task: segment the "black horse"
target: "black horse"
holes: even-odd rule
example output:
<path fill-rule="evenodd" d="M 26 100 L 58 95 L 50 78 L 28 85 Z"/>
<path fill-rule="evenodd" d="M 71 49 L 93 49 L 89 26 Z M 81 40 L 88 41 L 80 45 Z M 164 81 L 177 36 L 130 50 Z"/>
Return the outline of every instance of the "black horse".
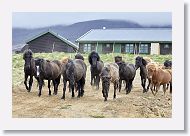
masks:
<path fill-rule="evenodd" d="M 79 59 L 75 59 L 75 60 L 69 62 L 64 66 L 62 70 L 63 78 L 63 83 L 64 85 L 63 90 L 63 94 L 62 99 L 66 100 L 65 99 L 66 86 L 68 80 L 69 82 L 69 87 L 72 91 L 72 97 L 74 97 L 75 96 L 74 91 L 74 87 L 76 83 L 77 85 L 78 93 L 78 97 L 82 97 L 84 94 L 84 89 L 86 74 L 87 67 L 83 60 Z"/>
<path fill-rule="evenodd" d="M 131 92 L 132 87 L 132 83 L 135 77 L 136 73 L 136 69 L 134 64 L 133 64 L 126 63 L 122 61 L 117 63 L 119 67 L 119 78 L 120 76 L 119 83 L 119 93 L 121 89 L 121 84 L 123 79 L 126 83 L 126 88 L 125 86 L 126 94 L 127 94 Z"/>
<path fill-rule="evenodd" d="M 36 74 L 39 79 L 39 93 L 38 95 L 40 98 L 41 94 L 42 87 L 44 80 L 48 80 L 48 83 L 49 95 L 51 95 L 51 91 L 50 88 L 51 86 L 50 85 L 52 79 L 54 87 L 54 92 L 55 96 L 57 94 L 58 86 L 60 82 L 61 74 L 62 70 L 62 66 L 61 62 L 57 60 L 51 61 L 42 59 L 38 59 L 38 61 L 36 61 L 36 73 L 38 74 Z"/>
<path fill-rule="evenodd" d="M 148 74 L 146 67 L 147 63 L 146 60 L 143 59 L 143 57 L 137 56 L 135 60 L 135 64 L 136 70 L 140 67 L 140 72 L 141 80 L 141 84 L 143 88 L 143 93 L 147 92 L 148 90 L 146 88 L 146 82 Z"/>
<path fill-rule="evenodd" d="M 93 51 L 89 54 L 88 59 L 91 66 L 90 68 L 91 72 L 91 85 L 96 85 L 96 89 L 99 89 L 100 75 L 101 72 L 103 67 L 104 66 L 103 61 L 100 60 L 100 57 L 98 53 L 94 51 Z"/>
<path fill-rule="evenodd" d="M 36 61 L 38 60 L 33 58 L 33 53 L 30 49 L 26 49 L 28 50 L 25 50 L 23 54 L 23 58 L 25 62 L 24 67 L 25 78 L 24 82 L 25 86 L 28 91 L 29 92 L 30 92 L 32 87 L 33 81 L 33 75 L 38 81 L 38 77 L 37 79 L 36 74 L 35 61 Z M 29 83 L 29 87 L 27 84 L 27 80 L 30 75 Z"/>
<path fill-rule="evenodd" d="M 172 68 L 172 61 L 168 60 L 167 59 L 164 63 L 165 68 L 167 69 L 168 68 Z"/>

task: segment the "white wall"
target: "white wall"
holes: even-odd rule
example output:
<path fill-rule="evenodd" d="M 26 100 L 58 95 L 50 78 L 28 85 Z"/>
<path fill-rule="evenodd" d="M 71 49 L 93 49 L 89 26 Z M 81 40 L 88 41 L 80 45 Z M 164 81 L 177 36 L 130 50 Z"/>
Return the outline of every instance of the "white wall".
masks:
<path fill-rule="evenodd" d="M 156 54 L 156 55 L 160 54 L 160 47 L 159 43 L 151 43 L 151 49 L 150 54 L 152 55 Z"/>

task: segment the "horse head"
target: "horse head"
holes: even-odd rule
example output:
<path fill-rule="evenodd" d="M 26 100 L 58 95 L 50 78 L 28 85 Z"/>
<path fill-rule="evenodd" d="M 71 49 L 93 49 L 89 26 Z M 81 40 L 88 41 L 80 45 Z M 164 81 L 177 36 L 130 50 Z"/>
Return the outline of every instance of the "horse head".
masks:
<path fill-rule="evenodd" d="M 137 56 L 135 60 L 135 64 L 136 70 L 140 67 L 142 66 L 146 66 L 147 64 L 147 62 L 142 58 L 144 57 Z"/>
<path fill-rule="evenodd" d="M 96 67 L 97 65 L 97 61 L 100 61 L 100 57 L 98 53 L 94 51 L 92 51 L 89 56 L 89 63 L 93 66 L 91 67 Z"/>
<path fill-rule="evenodd" d="M 30 69 L 31 67 L 31 59 L 33 58 L 33 54 L 31 50 L 30 49 L 26 49 L 28 50 L 25 50 L 23 54 L 23 58 L 25 61 L 25 67 Z"/>

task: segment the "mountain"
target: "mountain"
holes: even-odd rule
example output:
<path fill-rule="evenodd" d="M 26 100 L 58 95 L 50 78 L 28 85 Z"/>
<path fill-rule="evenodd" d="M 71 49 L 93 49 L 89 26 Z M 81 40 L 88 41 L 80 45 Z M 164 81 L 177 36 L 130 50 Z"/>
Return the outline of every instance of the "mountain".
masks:
<path fill-rule="evenodd" d="M 143 26 L 137 23 L 129 21 L 119 20 L 106 20 L 103 19 L 99 20 L 93 20 L 75 23 L 70 25 L 58 25 L 40 28 L 29 29 L 23 28 L 12 28 L 12 43 L 13 47 L 15 47 L 19 44 L 21 44 L 25 43 L 25 41 L 36 35 L 49 29 L 63 36 L 69 40 L 73 42 L 75 42 L 75 40 L 87 32 L 92 29 L 101 29 L 104 27 L 106 27 L 106 29 L 113 28 L 142 28 Z M 148 27 L 147 25 L 146 27 Z M 154 27 L 156 27 L 155 25 Z M 163 25 L 162 27 L 164 27 Z M 168 25 L 167 27 L 169 27 Z"/>

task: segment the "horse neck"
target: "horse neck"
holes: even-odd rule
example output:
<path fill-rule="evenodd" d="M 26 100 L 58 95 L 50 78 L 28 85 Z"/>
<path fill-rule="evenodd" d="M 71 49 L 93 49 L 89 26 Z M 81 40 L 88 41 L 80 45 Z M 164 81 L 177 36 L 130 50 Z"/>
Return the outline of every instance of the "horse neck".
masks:
<path fill-rule="evenodd" d="M 31 58 L 29 64 L 30 64 L 30 68 L 31 70 L 33 58 Z M 26 64 L 26 59 L 25 62 L 24 66 L 28 66 Z"/>
<path fill-rule="evenodd" d="M 40 65 L 40 71 L 43 73 L 45 73 L 45 67 L 47 66 L 47 62 L 45 61 L 41 64 Z"/>
<path fill-rule="evenodd" d="M 140 71 L 144 71 L 142 70 L 146 69 L 146 66 L 142 65 L 140 67 Z"/>

